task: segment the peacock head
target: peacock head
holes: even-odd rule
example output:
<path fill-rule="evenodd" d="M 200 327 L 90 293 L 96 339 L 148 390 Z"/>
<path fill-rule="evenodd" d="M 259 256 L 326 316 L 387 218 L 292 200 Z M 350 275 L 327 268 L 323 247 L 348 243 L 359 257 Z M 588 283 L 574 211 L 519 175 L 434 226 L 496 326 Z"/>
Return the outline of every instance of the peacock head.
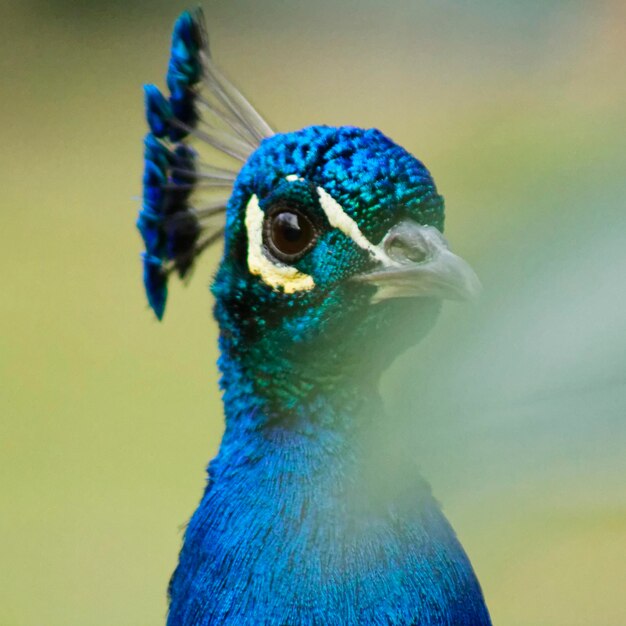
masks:
<path fill-rule="evenodd" d="M 427 170 L 420 162 L 377 130 L 315 126 L 265 139 L 244 166 L 236 182 L 227 213 L 224 257 L 213 287 L 219 322 L 245 353 L 257 342 L 287 354 L 289 363 L 300 360 L 323 362 L 326 369 L 334 361 L 342 369 L 364 365 L 371 374 L 382 367 L 402 348 L 416 341 L 432 325 L 442 298 L 465 298 L 477 290 L 477 279 L 466 263 L 450 252 L 442 236 L 443 202 Z"/>
<path fill-rule="evenodd" d="M 442 235 L 444 216 L 443 200 L 423 164 L 376 129 L 312 126 L 295 132 L 276 134 L 213 64 L 200 14 L 184 13 L 175 26 L 168 80 L 169 100 L 154 87 L 146 88 L 146 105 L 151 132 L 146 141 L 146 173 L 144 177 L 144 204 L 138 224 L 147 248 L 144 258 L 144 279 L 150 303 L 159 317 L 163 314 L 168 276 L 175 270 L 184 278 L 200 251 L 223 235 L 225 252 L 212 287 L 224 352 L 269 375 L 299 369 L 333 381 L 340 373 L 357 372 L 368 379 L 378 374 L 398 352 L 418 340 L 433 324 L 443 299 L 465 299 L 478 293 L 480 283 L 468 264 L 450 251 Z M 239 173 L 203 165 L 188 143 L 194 137 L 244 163 Z M 230 197 L 205 202 L 204 207 L 191 209 L 192 192 L 212 190 L 232 186 Z M 202 123 L 211 115 L 212 124 Z"/>

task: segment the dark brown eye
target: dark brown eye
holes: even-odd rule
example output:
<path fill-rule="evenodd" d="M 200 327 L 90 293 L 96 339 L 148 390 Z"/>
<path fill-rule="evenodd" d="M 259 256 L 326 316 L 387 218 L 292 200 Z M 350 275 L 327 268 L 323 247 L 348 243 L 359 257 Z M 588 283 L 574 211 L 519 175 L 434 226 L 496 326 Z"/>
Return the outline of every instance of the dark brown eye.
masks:
<path fill-rule="evenodd" d="M 299 210 L 290 207 L 274 211 L 266 218 L 265 227 L 265 242 L 271 253 L 279 260 L 288 263 L 294 263 L 313 247 L 318 233 L 311 221 Z"/>

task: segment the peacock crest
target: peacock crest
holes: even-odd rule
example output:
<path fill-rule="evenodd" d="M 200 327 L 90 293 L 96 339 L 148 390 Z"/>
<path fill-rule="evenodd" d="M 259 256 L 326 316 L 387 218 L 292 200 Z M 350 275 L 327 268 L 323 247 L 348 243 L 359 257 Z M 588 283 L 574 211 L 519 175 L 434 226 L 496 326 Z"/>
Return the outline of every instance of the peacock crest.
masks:
<path fill-rule="evenodd" d="M 169 94 L 168 98 L 154 85 L 145 85 L 145 110 L 150 131 L 144 140 L 144 166 L 142 207 L 136 224 L 144 240 L 145 250 L 142 255 L 144 284 L 149 304 L 159 320 L 163 316 L 167 299 L 168 278 L 175 272 L 183 280 L 189 275 L 199 255 L 222 237 L 228 200 L 239 169 L 217 167 L 206 162 L 194 144 L 208 153 L 225 155 L 232 162 L 244 163 L 264 139 L 274 135 L 274 131 L 239 91 L 224 75 L 213 60 L 201 9 L 181 14 L 174 26 L 169 64 L 166 81 Z"/>

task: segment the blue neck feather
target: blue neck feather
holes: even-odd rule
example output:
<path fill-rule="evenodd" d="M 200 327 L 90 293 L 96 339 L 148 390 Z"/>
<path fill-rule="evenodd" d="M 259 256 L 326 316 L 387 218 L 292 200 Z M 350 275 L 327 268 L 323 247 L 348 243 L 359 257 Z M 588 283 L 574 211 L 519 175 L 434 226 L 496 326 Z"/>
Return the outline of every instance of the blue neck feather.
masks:
<path fill-rule="evenodd" d="M 375 456 L 384 446 L 372 441 L 376 422 L 383 419 L 382 406 L 374 385 L 359 386 L 329 385 L 321 391 L 302 395 L 296 417 L 286 424 L 258 393 L 255 381 L 239 358 L 232 358 L 230 342 L 222 338 L 222 384 L 226 414 L 226 429 L 218 455 L 209 466 L 209 482 L 201 502 L 188 526 L 179 564 L 171 582 L 168 626 L 248 625 L 348 625 L 365 624 L 479 626 L 490 624 L 480 588 L 467 557 L 426 484 L 419 478 L 397 481 L 398 474 L 417 476 L 399 461 L 394 464 L 396 474 L 385 477 Z M 343 389 L 335 394 L 331 387 Z"/>

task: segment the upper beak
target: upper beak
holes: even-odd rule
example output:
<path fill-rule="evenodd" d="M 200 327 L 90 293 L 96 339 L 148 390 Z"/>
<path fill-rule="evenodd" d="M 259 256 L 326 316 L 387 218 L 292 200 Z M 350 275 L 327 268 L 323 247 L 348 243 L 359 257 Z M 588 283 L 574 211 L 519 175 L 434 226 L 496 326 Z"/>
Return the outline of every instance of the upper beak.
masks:
<path fill-rule="evenodd" d="M 371 302 L 377 302 L 391 298 L 404 297 L 423 297 L 440 299 L 467 300 L 476 298 L 482 289 L 480 281 L 468 263 L 448 249 L 448 245 L 442 234 L 435 227 L 421 225 L 409 220 L 404 220 L 390 229 L 381 244 L 381 266 L 374 271 L 354 276 L 355 280 L 372 284 L 378 288 Z"/>

